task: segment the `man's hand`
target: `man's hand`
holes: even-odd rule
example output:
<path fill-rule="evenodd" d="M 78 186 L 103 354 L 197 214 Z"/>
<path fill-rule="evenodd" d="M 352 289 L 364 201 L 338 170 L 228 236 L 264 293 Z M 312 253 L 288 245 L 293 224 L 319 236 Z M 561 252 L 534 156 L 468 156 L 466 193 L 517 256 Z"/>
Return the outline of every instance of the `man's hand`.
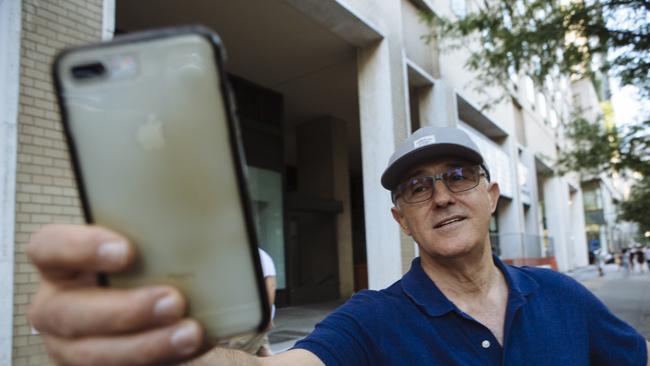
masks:
<path fill-rule="evenodd" d="M 41 273 L 41 284 L 30 307 L 28 317 L 32 325 L 40 332 L 51 355 L 58 363 L 73 365 L 135 365 L 158 364 L 186 359 L 197 352 L 203 343 L 201 328 L 195 320 L 183 319 L 186 304 L 180 293 L 172 287 L 147 287 L 132 289 L 101 288 L 97 284 L 97 272 L 115 273 L 126 269 L 135 260 L 135 251 L 125 238 L 109 230 L 100 227 L 68 225 L 49 225 L 33 234 L 26 253 Z"/>

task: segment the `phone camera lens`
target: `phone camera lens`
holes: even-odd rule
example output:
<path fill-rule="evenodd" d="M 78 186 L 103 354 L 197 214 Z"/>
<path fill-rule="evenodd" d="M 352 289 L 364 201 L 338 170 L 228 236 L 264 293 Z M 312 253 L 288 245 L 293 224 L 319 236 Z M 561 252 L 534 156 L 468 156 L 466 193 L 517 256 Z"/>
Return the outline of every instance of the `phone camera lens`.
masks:
<path fill-rule="evenodd" d="M 72 67 L 71 71 L 74 78 L 80 80 L 84 80 L 104 76 L 106 69 L 102 63 L 96 62 L 94 63 L 85 64 Z"/>

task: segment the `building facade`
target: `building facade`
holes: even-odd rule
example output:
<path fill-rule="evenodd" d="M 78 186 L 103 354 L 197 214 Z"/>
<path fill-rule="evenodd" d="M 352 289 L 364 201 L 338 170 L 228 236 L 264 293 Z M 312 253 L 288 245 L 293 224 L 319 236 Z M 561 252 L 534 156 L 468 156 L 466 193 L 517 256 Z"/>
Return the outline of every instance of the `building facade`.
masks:
<path fill-rule="evenodd" d="M 419 17 L 422 11 L 451 17 L 470 9 L 475 3 L 443 0 L 257 0 L 235 1 L 201 0 L 186 1 L 160 0 L 7 0 L 0 2 L 0 73 L 2 82 L 0 139 L 2 234 L 0 256 L 0 293 L 12 295 L 0 298 L 0 365 L 43 365 L 49 363 L 37 331 L 29 325 L 24 313 L 38 285 L 38 275 L 24 254 L 30 234 L 46 223 L 82 223 L 79 201 L 62 132 L 50 74 L 51 61 L 61 49 L 143 29 L 199 22 L 219 32 L 228 51 L 227 67 L 235 92 L 251 179 L 250 185 L 263 247 L 272 256 L 278 269 L 278 305 L 292 305 L 347 297 L 360 288 L 380 289 L 391 284 L 407 271 L 418 250 L 413 240 L 401 234 L 390 213 L 390 195 L 379 185 L 379 178 L 397 143 L 421 126 L 450 126 L 468 131 L 486 157 L 493 177 L 501 186 L 502 196 L 490 228 L 494 248 L 504 260 L 520 264 L 547 265 L 565 271 L 588 264 L 581 185 L 577 176 L 556 176 L 552 161 L 565 146 L 562 127 L 572 110 L 572 83 L 564 77 L 536 87 L 525 75 L 513 76 L 512 97 L 486 112 L 479 108 L 487 97 L 503 91 L 486 89 L 478 93 L 471 84 L 473 76 L 463 68 L 466 50 L 449 51 L 421 37 L 431 32 Z"/>

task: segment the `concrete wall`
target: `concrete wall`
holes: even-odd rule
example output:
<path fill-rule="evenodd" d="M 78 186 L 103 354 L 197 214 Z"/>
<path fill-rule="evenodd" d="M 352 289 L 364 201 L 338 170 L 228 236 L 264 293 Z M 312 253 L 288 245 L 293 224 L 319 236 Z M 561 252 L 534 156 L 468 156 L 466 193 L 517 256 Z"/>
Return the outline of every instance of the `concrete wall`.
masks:
<path fill-rule="evenodd" d="M 77 194 L 61 129 L 60 118 L 56 104 L 50 72 L 50 65 L 56 52 L 70 45 L 98 41 L 102 34 L 102 0 L 23 0 L 22 5 L 21 60 L 18 135 L 19 140 L 17 162 L 16 187 L 15 264 L 13 348 L 13 365 L 39 365 L 49 363 L 39 336 L 34 334 L 25 317 L 27 307 L 37 287 L 39 277 L 32 265 L 28 263 L 25 253 L 25 247 L 31 234 L 43 224 L 56 222 L 77 223 L 82 221 Z"/>
<path fill-rule="evenodd" d="M 431 31 L 421 19 L 420 14 L 420 10 L 411 2 L 407 0 L 401 0 L 403 44 L 405 55 L 410 61 L 414 62 L 426 72 L 432 75 L 434 74 L 434 60 L 434 43 L 428 43 L 422 38 L 431 32 Z"/>

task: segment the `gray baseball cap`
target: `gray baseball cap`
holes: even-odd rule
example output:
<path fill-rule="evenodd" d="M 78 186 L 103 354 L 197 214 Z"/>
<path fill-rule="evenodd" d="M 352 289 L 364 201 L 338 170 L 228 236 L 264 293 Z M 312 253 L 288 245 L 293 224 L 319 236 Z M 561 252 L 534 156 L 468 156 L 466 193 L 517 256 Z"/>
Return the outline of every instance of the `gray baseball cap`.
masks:
<path fill-rule="evenodd" d="M 392 192 L 404 178 L 405 174 L 416 165 L 442 157 L 459 157 L 468 161 L 482 166 L 485 171 L 489 181 L 489 174 L 482 155 L 477 146 L 464 131 L 457 128 L 445 127 L 423 127 L 411 134 L 397 149 L 390 158 L 387 167 L 381 177 L 381 185 Z"/>

